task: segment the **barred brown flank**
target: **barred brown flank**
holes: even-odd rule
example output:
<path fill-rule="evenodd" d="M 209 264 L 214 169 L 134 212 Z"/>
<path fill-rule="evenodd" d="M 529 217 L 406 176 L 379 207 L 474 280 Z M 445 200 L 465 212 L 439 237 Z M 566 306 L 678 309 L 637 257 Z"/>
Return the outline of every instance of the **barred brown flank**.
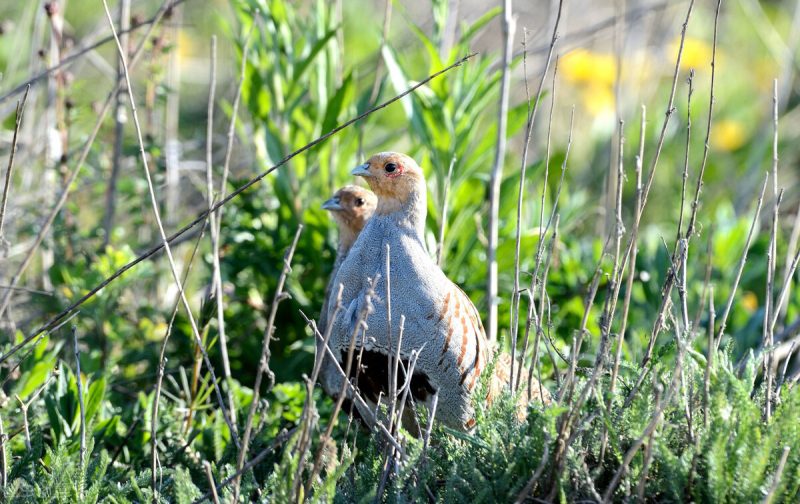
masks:
<path fill-rule="evenodd" d="M 442 321 L 448 312 L 451 295 L 451 292 L 447 292 L 444 299 L 443 303 L 437 323 Z"/>

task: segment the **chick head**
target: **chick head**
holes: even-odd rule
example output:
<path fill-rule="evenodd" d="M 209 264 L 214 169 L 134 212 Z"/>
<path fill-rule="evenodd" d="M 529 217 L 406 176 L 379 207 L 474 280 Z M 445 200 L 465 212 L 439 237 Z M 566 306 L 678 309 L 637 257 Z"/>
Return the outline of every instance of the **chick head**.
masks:
<path fill-rule="evenodd" d="M 331 212 L 332 216 L 339 226 L 355 233 L 360 232 L 368 220 L 374 212 L 377 204 L 377 198 L 374 193 L 367 189 L 353 185 L 348 185 L 341 188 L 329 199 L 323 203 L 322 208 Z"/>

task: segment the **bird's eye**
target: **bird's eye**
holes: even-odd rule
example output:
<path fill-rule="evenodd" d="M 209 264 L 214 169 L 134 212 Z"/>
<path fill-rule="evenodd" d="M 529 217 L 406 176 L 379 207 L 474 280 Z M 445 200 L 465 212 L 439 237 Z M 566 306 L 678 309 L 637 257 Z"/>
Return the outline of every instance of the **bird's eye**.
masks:
<path fill-rule="evenodd" d="M 357 198 L 354 205 L 358 207 L 363 206 L 364 202 L 365 201 L 361 198 Z"/>
<path fill-rule="evenodd" d="M 394 163 L 387 163 L 384 168 L 387 173 L 391 173 L 395 171 L 397 169 L 397 165 Z"/>

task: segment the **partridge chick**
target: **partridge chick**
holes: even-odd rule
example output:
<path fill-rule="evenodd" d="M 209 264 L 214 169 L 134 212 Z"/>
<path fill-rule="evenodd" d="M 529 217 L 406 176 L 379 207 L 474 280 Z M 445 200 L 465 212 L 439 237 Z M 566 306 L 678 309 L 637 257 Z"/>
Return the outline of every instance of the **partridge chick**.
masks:
<path fill-rule="evenodd" d="M 360 391 L 374 403 L 388 391 L 388 355 L 395 355 L 399 334 L 400 315 L 406 316 L 400 355 L 405 364 L 399 368 L 398 387 L 403 385 L 412 350 L 419 353 L 410 383 L 411 396 L 418 402 L 430 407 L 434 394 L 438 395 L 436 419 L 453 428 L 466 429 L 472 419 L 471 395 L 488 360 L 489 352 L 484 330 L 477 310 L 467 295 L 444 274 L 426 250 L 424 234 L 427 205 L 427 192 L 423 172 L 414 160 L 404 154 L 386 152 L 375 155 L 352 171 L 354 175 L 364 177 L 377 197 L 377 207 L 339 269 L 333 285 L 343 284 L 343 311 L 334 322 L 330 345 L 333 351 L 343 363 L 354 329 L 364 305 L 369 279 L 380 275 L 381 279 L 376 286 L 372 312 L 366 321 L 368 326 L 356 341 L 359 351 L 363 350 L 362 366 L 358 378 Z M 389 339 L 387 318 L 386 243 L 390 252 L 391 317 L 391 339 Z M 333 309 L 328 306 L 329 317 Z"/>
<path fill-rule="evenodd" d="M 356 239 L 375 210 L 377 202 L 376 196 L 368 189 L 353 185 L 347 185 L 338 190 L 333 196 L 322 204 L 322 208 L 329 211 L 338 228 L 338 243 L 335 260 L 330 279 L 325 291 L 325 296 L 319 319 L 319 331 L 324 333 L 327 326 L 327 315 L 328 307 L 331 302 L 331 294 L 334 290 L 333 283 L 338 270 Z M 329 361 L 321 342 L 317 338 L 316 342 L 318 358 L 323 358 L 319 379 L 324 391 L 330 396 L 336 396 L 341 390 L 341 377 Z"/>

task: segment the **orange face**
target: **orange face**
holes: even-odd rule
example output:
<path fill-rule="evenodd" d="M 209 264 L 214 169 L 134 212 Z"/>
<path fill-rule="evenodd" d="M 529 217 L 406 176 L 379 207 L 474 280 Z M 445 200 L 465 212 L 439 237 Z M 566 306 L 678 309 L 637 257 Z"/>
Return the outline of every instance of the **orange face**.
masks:
<path fill-rule="evenodd" d="M 421 169 L 414 160 L 404 154 L 392 152 L 383 152 L 374 155 L 365 163 L 356 167 L 351 174 L 364 177 L 371 188 L 379 198 L 394 199 L 404 203 L 414 191 L 425 191 L 424 175 Z"/>
<path fill-rule="evenodd" d="M 333 197 L 323 203 L 322 208 L 331 212 L 335 220 L 341 225 L 345 226 L 351 231 L 356 233 L 361 231 L 369 218 L 371 217 L 375 210 L 377 202 L 375 194 L 364 188 L 353 185 L 348 185 L 338 190 Z"/>

